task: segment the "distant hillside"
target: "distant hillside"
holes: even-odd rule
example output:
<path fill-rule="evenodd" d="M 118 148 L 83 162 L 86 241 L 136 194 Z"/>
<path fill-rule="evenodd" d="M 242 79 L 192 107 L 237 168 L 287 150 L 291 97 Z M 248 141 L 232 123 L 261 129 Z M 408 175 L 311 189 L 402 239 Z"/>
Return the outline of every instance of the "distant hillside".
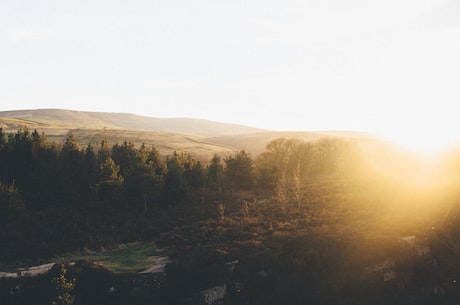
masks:
<path fill-rule="evenodd" d="M 223 123 L 200 119 L 182 118 L 157 118 L 124 113 L 89 112 L 55 109 L 40 109 L 36 110 L 28 110 L 6 111 L 0 112 L 0 127 L 6 132 L 15 132 L 26 127 L 30 130 L 37 130 L 45 133 L 49 141 L 62 142 L 69 133 L 73 134 L 83 148 L 89 143 L 96 147 L 104 140 L 108 141 L 110 145 L 127 141 L 140 146 L 143 142 L 147 145 L 154 145 L 162 155 L 168 155 L 175 151 L 184 151 L 200 159 L 208 159 L 215 154 L 225 156 L 243 149 L 255 156 L 264 151 L 267 144 L 277 138 L 295 138 L 307 141 L 314 141 L 324 137 L 330 137 L 353 138 L 363 140 L 372 138 L 367 134 L 363 133 L 340 131 L 311 132 L 295 131 L 271 131 L 240 125 Z"/>
<path fill-rule="evenodd" d="M 123 143 L 124 141 L 131 142 L 138 147 L 142 144 L 149 146 L 155 146 L 163 156 L 172 154 L 175 151 L 179 152 L 183 151 L 188 153 L 198 160 L 209 161 L 215 153 L 221 156 L 227 156 L 237 151 L 236 148 L 217 143 L 211 142 L 198 136 L 167 133 L 139 131 L 119 130 L 87 129 L 76 129 L 71 131 L 74 136 L 82 146 L 92 143 L 93 147 L 98 147 L 103 139 L 111 145 L 118 143 Z M 57 142 L 63 140 L 63 136 L 51 137 L 46 137 Z"/>
<path fill-rule="evenodd" d="M 31 130 L 35 129 L 44 131 L 51 134 L 61 134 L 74 129 L 91 129 L 132 130 L 193 135 L 208 137 L 238 134 L 243 134 L 263 131 L 259 129 L 241 125 L 216 122 L 202 119 L 180 118 L 157 118 L 124 113 L 87 112 L 79 111 L 55 109 L 39 109 L 37 110 L 28 110 L 8 111 L 0 112 L 0 125 L 4 130 L 13 131 L 26 127 Z"/>
<path fill-rule="evenodd" d="M 357 139 L 361 141 L 368 140 L 376 140 L 376 138 L 366 133 L 346 131 L 326 131 L 322 132 L 292 131 L 264 131 L 266 132 L 253 133 L 206 138 L 207 141 L 221 144 L 226 146 L 233 147 L 238 150 L 245 150 L 255 155 L 259 154 L 265 150 L 266 146 L 269 142 L 278 138 L 293 138 L 308 141 L 316 141 L 322 138 L 328 137 L 352 139 Z"/>

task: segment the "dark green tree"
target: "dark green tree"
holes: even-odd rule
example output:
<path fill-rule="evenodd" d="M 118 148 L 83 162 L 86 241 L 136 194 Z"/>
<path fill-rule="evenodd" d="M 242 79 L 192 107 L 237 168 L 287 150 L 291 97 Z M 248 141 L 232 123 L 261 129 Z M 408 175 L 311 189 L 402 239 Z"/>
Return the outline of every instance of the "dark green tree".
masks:
<path fill-rule="evenodd" d="M 167 164 L 167 170 L 164 181 L 163 188 L 163 197 L 165 201 L 169 207 L 174 207 L 178 204 L 182 202 L 185 197 L 188 188 L 187 181 L 185 175 L 185 170 L 180 156 L 175 151 L 172 155 L 167 157 L 166 166 Z"/>
<path fill-rule="evenodd" d="M 0 127 L 0 151 L 3 151 L 4 150 L 6 145 L 7 145 L 7 138 L 5 133 L 4 132 L 2 127 Z"/>
<path fill-rule="evenodd" d="M 109 157 L 105 162 L 100 165 L 99 178 L 99 184 L 97 185 L 97 189 L 98 199 L 105 201 L 117 198 L 117 197 L 120 192 L 124 179 L 119 173 L 121 167 L 117 166 L 111 157 Z"/>
<path fill-rule="evenodd" d="M 205 200 L 205 176 L 206 174 L 201 162 L 197 161 L 199 162 L 195 162 L 192 168 L 191 173 L 190 182 L 191 186 L 195 189 L 200 189 L 201 199 L 201 203 L 204 204 Z"/>
<path fill-rule="evenodd" d="M 115 163 L 120 166 L 120 173 L 126 180 L 129 176 L 131 171 L 134 171 L 138 167 L 141 162 L 141 158 L 139 156 L 138 152 L 135 148 L 133 143 L 124 141 L 122 145 L 116 144 L 112 147 L 111 156 Z"/>
<path fill-rule="evenodd" d="M 23 209 L 24 205 L 22 198 L 21 192 L 19 191 L 15 185 L 15 181 L 14 180 L 8 185 L 4 184 L 0 182 L 0 209 L 5 211 L 6 209 L 7 211 L 18 210 Z"/>
<path fill-rule="evenodd" d="M 40 133 L 35 130 L 32 134 L 32 143 L 31 150 L 33 162 L 32 166 L 29 168 L 30 182 L 25 189 L 27 192 L 27 201 L 30 207 L 37 208 L 39 209 L 48 204 L 54 201 L 54 195 L 59 171 L 58 167 L 57 151 L 56 147 L 49 144 L 44 133 Z"/>
<path fill-rule="evenodd" d="M 195 188 L 200 188 L 204 186 L 205 174 L 205 172 L 201 162 L 198 161 L 193 163 L 190 173 L 190 185 Z"/>
<path fill-rule="evenodd" d="M 7 139 L 6 135 L 3 130 L 4 129 L 0 127 L 0 182 L 3 181 L 7 181 L 8 173 L 9 162 L 8 161 L 9 154 L 7 149 L 9 145 Z"/>
<path fill-rule="evenodd" d="M 60 179 L 57 181 L 58 185 L 58 199 L 61 203 L 66 202 L 71 202 L 75 203 L 80 202 L 84 199 L 88 200 L 90 196 L 90 185 L 86 173 L 86 168 L 84 162 L 84 154 L 81 150 L 74 136 L 71 133 L 66 139 L 62 147 L 60 157 Z"/>
<path fill-rule="evenodd" d="M 154 206 L 158 205 L 161 199 L 161 193 L 163 181 L 165 173 L 165 168 L 158 151 L 155 147 L 147 148 L 143 143 L 138 152 L 141 162 L 137 172 L 137 179 L 142 188 L 140 194 L 142 194 L 142 200 L 144 208 L 144 212 L 148 210 L 150 206 L 154 205 Z"/>
<path fill-rule="evenodd" d="M 254 184 L 254 163 L 250 155 L 243 150 L 234 155 L 235 156 L 230 156 L 224 159 L 226 165 L 225 169 L 225 173 L 227 178 L 227 182 L 230 188 L 237 190 L 250 189 Z"/>
<path fill-rule="evenodd" d="M 3 130 L 4 129 L 0 127 L 0 181 L 4 178 L 3 176 L 5 172 L 7 163 L 7 148 L 8 144 L 6 135 Z"/>
<path fill-rule="evenodd" d="M 19 130 L 14 136 L 9 139 L 11 149 L 8 158 L 9 164 L 10 162 L 8 181 L 15 180 L 19 188 L 24 189 L 31 184 L 29 172 L 33 168 L 32 145 L 32 138 L 30 133 L 27 128 Z"/>
<path fill-rule="evenodd" d="M 105 140 L 102 140 L 97 154 L 97 158 L 99 163 L 100 164 L 104 163 L 111 155 L 107 140 L 103 139 Z"/>
<path fill-rule="evenodd" d="M 219 191 L 223 191 L 224 181 L 224 168 L 220 157 L 216 154 L 215 154 L 210 161 L 210 163 L 207 167 L 207 183 L 208 187 L 214 190 Z"/>
<path fill-rule="evenodd" d="M 85 151 L 84 159 L 85 169 L 86 169 L 87 185 L 89 186 L 90 202 L 97 200 L 97 186 L 99 179 L 99 166 L 97 158 L 93 148 L 91 144 L 89 143 Z"/>

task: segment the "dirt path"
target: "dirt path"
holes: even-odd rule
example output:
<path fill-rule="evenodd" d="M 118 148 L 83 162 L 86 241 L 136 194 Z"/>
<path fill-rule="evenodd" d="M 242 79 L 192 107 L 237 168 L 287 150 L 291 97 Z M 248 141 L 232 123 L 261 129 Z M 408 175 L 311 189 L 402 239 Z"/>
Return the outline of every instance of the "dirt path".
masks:
<path fill-rule="evenodd" d="M 26 276 L 32 277 L 35 276 L 48 273 L 53 267 L 56 263 L 48 263 L 46 264 L 45 264 L 34 266 L 27 268 L 19 268 L 17 272 L 16 273 L 6 272 L 0 272 L 0 277 L 14 278 Z"/>
<path fill-rule="evenodd" d="M 138 273 L 141 274 L 160 273 L 164 272 L 167 264 L 171 262 L 170 261 L 169 257 L 165 256 L 164 257 L 160 256 L 153 256 L 152 258 L 154 261 L 153 265 L 150 267 Z"/>

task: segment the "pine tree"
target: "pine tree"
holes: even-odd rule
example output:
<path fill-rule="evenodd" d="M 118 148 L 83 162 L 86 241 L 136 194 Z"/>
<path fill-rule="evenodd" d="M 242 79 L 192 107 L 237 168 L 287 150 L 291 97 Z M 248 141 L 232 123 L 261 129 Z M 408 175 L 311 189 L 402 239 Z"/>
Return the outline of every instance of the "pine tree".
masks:
<path fill-rule="evenodd" d="M 221 162 L 221 159 L 216 153 L 212 158 L 207 168 L 207 183 L 209 187 L 215 190 L 221 191 L 223 190 L 224 172 L 224 168 Z"/>
<path fill-rule="evenodd" d="M 253 186 L 254 182 L 254 163 L 250 155 L 243 150 L 239 152 L 234 156 L 231 156 L 224 159 L 226 166 L 225 171 L 228 182 L 231 188 L 235 188 L 236 190 L 249 189 Z"/>
<path fill-rule="evenodd" d="M 97 187 L 98 198 L 102 200 L 107 200 L 111 199 L 116 198 L 116 196 L 119 192 L 123 183 L 124 179 L 119 173 L 120 167 L 116 165 L 113 159 L 110 156 L 104 163 L 100 165 L 99 178 L 99 183 Z"/>

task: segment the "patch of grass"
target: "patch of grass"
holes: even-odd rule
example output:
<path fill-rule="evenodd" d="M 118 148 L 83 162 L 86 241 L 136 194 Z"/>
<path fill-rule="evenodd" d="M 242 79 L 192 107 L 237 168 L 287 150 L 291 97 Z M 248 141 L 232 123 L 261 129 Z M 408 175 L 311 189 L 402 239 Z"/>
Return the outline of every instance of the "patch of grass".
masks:
<path fill-rule="evenodd" d="M 115 273 L 127 273 L 138 272 L 148 268 L 155 263 L 155 256 L 165 255 L 161 250 L 157 248 L 154 242 L 131 242 L 133 243 L 122 244 L 116 249 L 95 251 L 87 250 L 76 253 L 69 253 L 51 258 L 38 260 L 33 262 L 20 261 L 8 263 L 0 262 L 0 272 L 14 273 L 21 268 L 28 268 L 34 266 L 53 262 L 57 263 L 64 262 L 74 262 L 80 260 L 85 260 L 101 266 Z"/>
<path fill-rule="evenodd" d="M 155 260 L 152 256 L 161 255 L 162 253 L 156 246 L 154 242 L 134 242 L 120 245 L 118 249 L 97 251 L 92 251 L 88 250 L 83 253 L 78 254 L 72 253 L 62 256 L 56 257 L 54 261 L 58 262 L 84 260 L 90 261 L 102 266 L 115 273 L 123 273 L 138 272 L 151 266 Z"/>

